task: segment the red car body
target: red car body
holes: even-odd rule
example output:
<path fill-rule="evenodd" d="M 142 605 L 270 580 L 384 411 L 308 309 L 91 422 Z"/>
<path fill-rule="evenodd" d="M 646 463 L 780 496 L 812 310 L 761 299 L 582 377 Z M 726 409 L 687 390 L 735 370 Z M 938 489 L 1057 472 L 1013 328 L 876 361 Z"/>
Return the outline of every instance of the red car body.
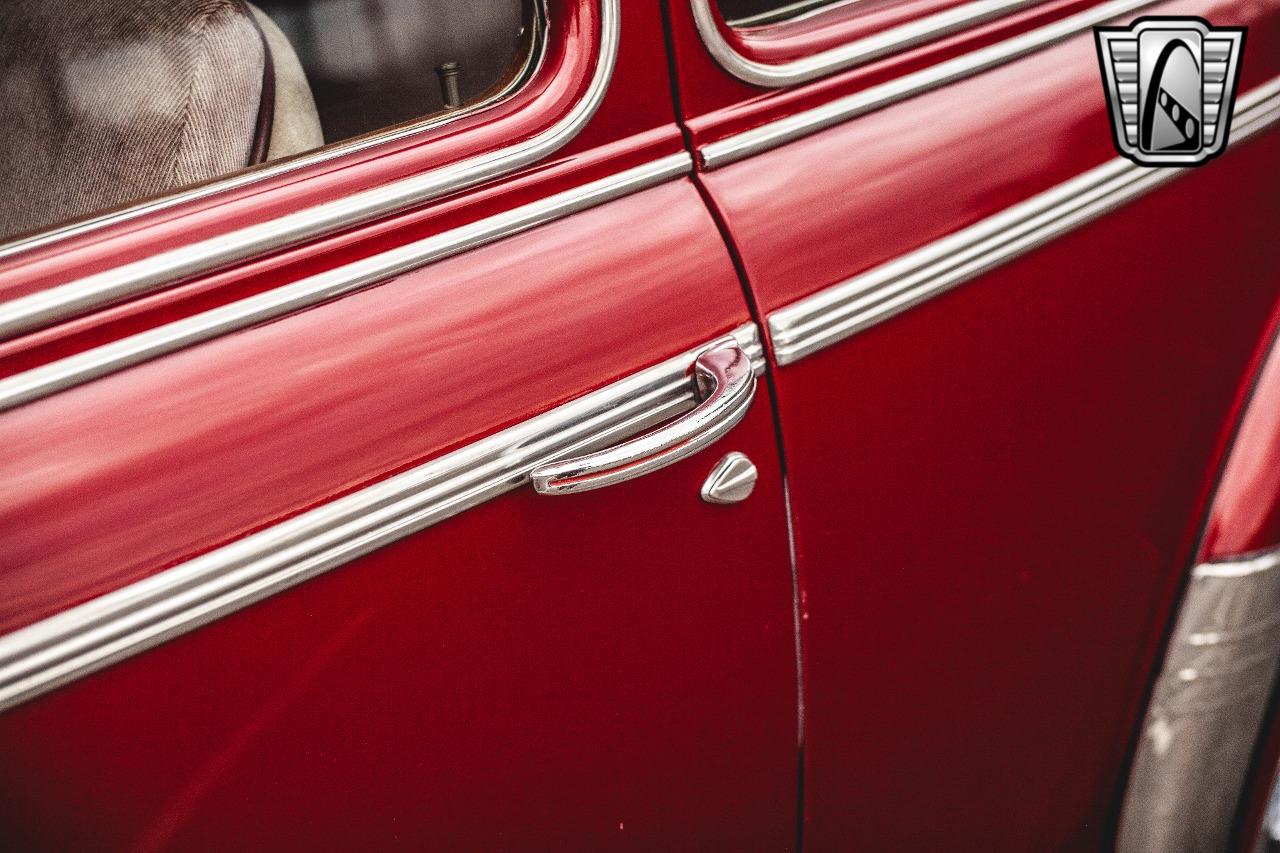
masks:
<path fill-rule="evenodd" d="M 1236 0 L 1034 4 L 845 62 L 805 63 L 958 4 L 846 5 L 788 24 L 744 32 L 712 22 L 744 67 L 796 69 L 797 80 L 762 87 L 718 61 L 698 20 L 704 1 L 552 0 L 545 54 L 530 82 L 510 98 L 446 123 L 128 211 L 0 250 L 0 299 L 12 304 L 88 281 L 100 290 L 47 316 L 15 320 L 0 346 L 0 781 L 0 831 L 10 849 L 223 849 L 228 848 L 1102 850 L 1113 846 L 1135 745 L 1191 566 L 1280 546 L 1280 360 L 1267 358 L 1280 316 L 1280 132 L 1280 5 Z M 1010 247 L 984 243 L 983 223 L 1116 162 L 1090 26 L 1143 14 L 1190 15 L 1249 28 L 1236 111 L 1248 123 L 1218 161 L 1105 196 L 1086 214 L 1032 205 L 1047 224 Z M 550 499 L 529 489 L 519 430 L 645 371 L 667 370 L 735 331 L 762 371 L 760 391 L 740 425 L 698 455 L 616 487 Z M 936 268 L 929 293 L 822 336 L 812 308 L 843 286 L 876 288 L 948 257 L 973 269 Z M 712 463 L 729 450 L 745 452 L 760 473 L 749 500 L 719 507 L 697 497 Z M 1248 769 L 1240 846 L 1255 829 L 1275 761 L 1261 758 Z M 613 441 L 693 405 L 674 398 L 608 433 Z M 471 485 L 467 453 L 488 441 L 483 485 Z M 383 526 L 322 515 L 351 505 Z M 633 398 L 615 395 L 591 410 L 604 417 Z"/>

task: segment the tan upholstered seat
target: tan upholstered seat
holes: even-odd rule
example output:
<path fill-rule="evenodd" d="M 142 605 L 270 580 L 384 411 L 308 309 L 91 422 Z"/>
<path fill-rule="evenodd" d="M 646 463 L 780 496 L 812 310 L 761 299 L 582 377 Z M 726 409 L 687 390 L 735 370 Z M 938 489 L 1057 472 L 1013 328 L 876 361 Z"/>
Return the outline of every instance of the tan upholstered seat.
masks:
<path fill-rule="evenodd" d="M 270 157 L 283 156 L 321 144 L 318 119 L 305 77 L 287 41 L 265 16 L 260 20 L 243 0 L 4 0 L 0 5 L 0 236 L 14 235 L 227 174 Z"/>
<path fill-rule="evenodd" d="M 274 160 L 321 146 L 324 140 L 315 100 L 303 68 L 291 43 L 274 21 L 255 5 L 247 3 L 262 31 L 272 60 L 274 81 L 274 105 L 272 126 L 266 153 L 266 160 Z"/>

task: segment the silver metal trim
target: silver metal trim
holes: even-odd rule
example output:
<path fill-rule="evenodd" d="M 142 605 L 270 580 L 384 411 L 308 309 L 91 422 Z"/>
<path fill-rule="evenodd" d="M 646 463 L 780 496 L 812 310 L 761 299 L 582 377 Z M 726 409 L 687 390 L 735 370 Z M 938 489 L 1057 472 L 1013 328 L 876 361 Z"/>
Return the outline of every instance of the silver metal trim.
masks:
<path fill-rule="evenodd" d="M 1148 5 L 1155 0 L 1112 0 L 1087 10 L 1012 38 L 801 112 L 704 146 L 698 151 L 706 169 L 714 169 L 795 140 L 856 117 L 967 77 L 1023 56 L 1073 36 L 1095 25 Z M 709 0 L 692 0 L 699 4 Z"/>
<path fill-rule="evenodd" d="M 4 710 L 355 559 L 529 482 L 529 472 L 542 461 L 605 446 L 694 408 L 697 402 L 688 366 L 705 348 L 704 344 L 486 438 L 390 478 L 0 638 L 0 710 Z M 757 376 L 764 371 L 764 355 L 756 326 L 749 323 L 730 333 L 748 355 Z"/>
<path fill-rule="evenodd" d="M 733 28 L 748 28 L 777 23 L 791 23 L 808 19 L 836 9 L 862 3 L 865 0 L 799 0 L 759 13 L 726 21 L 727 25 Z"/>
<path fill-rule="evenodd" d="M 1223 562 L 1211 562 L 1198 565 L 1193 571 L 1193 578 L 1238 578 L 1270 570 L 1280 565 L 1280 550 L 1263 553 L 1253 557 L 1237 559 Z"/>
<path fill-rule="evenodd" d="M 725 39 L 718 26 L 714 0 L 690 0 L 696 27 L 707 50 L 723 68 L 740 79 L 758 86 L 774 88 L 799 84 L 867 62 L 1011 12 L 1035 5 L 1043 0 L 975 0 L 818 53 L 781 63 L 764 63 L 744 57 Z"/>
<path fill-rule="evenodd" d="M 778 365 L 790 364 L 913 307 L 1063 234 L 1181 174 L 1186 170 L 1143 167 L 1119 156 L 1079 176 L 961 230 L 773 312 L 766 318 Z M 1240 97 L 1232 126 L 1233 144 L 1280 120 L 1280 76 Z"/>
<path fill-rule="evenodd" d="M 565 145 L 587 124 L 603 99 L 616 63 L 620 23 L 619 0 L 600 0 L 600 59 L 583 97 L 555 124 L 533 137 L 506 148 L 479 155 L 280 217 L 193 243 L 0 304 L 0 340 L 11 338 L 131 297 L 151 292 L 175 281 L 387 215 L 493 179 L 535 163 Z"/>
<path fill-rule="evenodd" d="M 725 455 L 716 465 L 706 479 L 700 491 L 700 498 L 707 503 L 719 505 L 732 505 L 744 501 L 753 491 L 758 479 L 758 471 L 756 467 L 746 455 L 736 450 Z"/>
<path fill-rule="evenodd" d="M 635 438 L 588 454 L 552 461 L 536 467 L 530 475 L 534 489 L 540 494 L 555 495 L 584 492 L 628 481 L 666 467 L 699 452 L 723 436 L 745 417 L 755 396 L 757 382 L 753 363 L 733 337 L 710 346 L 694 359 L 690 380 L 697 392 L 698 406 L 683 415 Z"/>
<path fill-rule="evenodd" d="M 690 155 L 682 152 L 478 221 L 317 275 L 173 322 L 1 379 L 0 384 L 0 408 L 1 412 L 158 357 L 317 304 L 385 280 L 396 275 L 644 189 L 688 173 L 692 167 Z"/>
<path fill-rule="evenodd" d="M 1254 557 L 1202 564 L 1194 569 L 1150 700 L 1126 790 L 1116 846 L 1117 853 L 1157 853 L 1227 849 L 1280 662 L 1280 558 L 1280 550 Z"/>

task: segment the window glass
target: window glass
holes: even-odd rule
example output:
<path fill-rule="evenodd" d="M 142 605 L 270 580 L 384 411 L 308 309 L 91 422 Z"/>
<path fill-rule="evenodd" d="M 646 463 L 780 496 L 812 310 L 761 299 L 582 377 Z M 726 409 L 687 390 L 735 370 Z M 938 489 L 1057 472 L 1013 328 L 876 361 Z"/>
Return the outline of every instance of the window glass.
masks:
<path fill-rule="evenodd" d="M 717 0 L 720 11 L 725 21 L 734 26 L 755 26 L 785 20 L 843 0 Z"/>
<path fill-rule="evenodd" d="M 240 0 L 0 0 L 0 239 L 37 230 L 379 130 L 482 101 L 510 83 L 529 56 L 533 0 L 257 0 L 256 4 Z"/>

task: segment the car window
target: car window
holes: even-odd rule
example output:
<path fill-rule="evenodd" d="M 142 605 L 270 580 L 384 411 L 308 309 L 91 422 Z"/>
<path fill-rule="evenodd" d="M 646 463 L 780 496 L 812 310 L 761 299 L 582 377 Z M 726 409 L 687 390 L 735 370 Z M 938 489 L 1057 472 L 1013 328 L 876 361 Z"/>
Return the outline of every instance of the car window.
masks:
<path fill-rule="evenodd" d="M 0 4 L 0 239 L 27 233 L 399 125 L 482 102 L 505 88 L 529 59 L 534 0 L 489 0 L 477 4 L 441 0 L 227 0 L 7 0 Z"/>
<path fill-rule="evenodd" d="M 796 17 L 829 5 L 849 2 L 849 0 L 717 0 L 719 11 L 726 22 L 732 26 L 744 27 L 768 24 Z"/>

